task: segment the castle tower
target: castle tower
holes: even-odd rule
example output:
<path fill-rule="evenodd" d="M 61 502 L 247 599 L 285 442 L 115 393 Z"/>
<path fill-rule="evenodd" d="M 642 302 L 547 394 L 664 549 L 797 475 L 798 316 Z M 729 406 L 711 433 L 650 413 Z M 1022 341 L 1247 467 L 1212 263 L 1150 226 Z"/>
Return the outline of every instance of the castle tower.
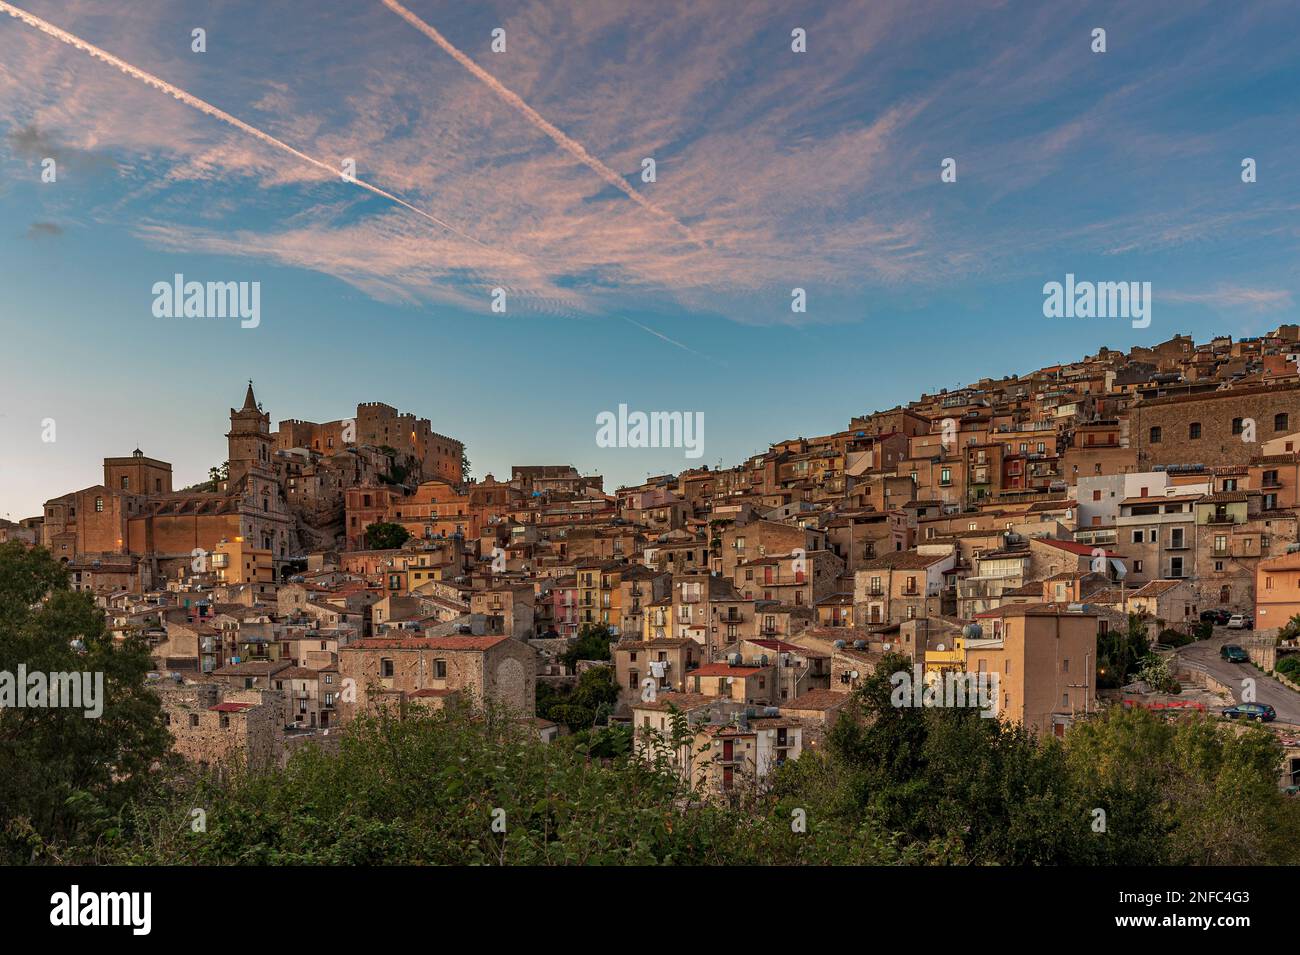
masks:
<path fill-rule="evenodd" d="M 228 440 L 229 484 L 232 488 L 251 471 L 258 471 L 265 475 L 272 472 L 271 456 L 275 440 L 270 432 L 270 415 L 262 412 L 255 398 L 252 383 L 250 379 L 243 406 L 240 410 L 230 409 L 231 428 L 226 436 Z"/>

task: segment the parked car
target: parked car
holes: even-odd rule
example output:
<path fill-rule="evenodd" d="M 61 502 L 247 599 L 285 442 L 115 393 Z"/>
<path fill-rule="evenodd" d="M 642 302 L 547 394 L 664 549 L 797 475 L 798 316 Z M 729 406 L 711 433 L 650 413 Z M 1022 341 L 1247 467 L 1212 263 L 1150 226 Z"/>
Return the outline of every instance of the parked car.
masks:
<path fill-rule="evenodd" d="M 1230 629 L 1238 629 L 1253 630 L 1253 621 L 1250 616 L 1242 614 L 1235 614 L 1231 616 L 1226 625 Z"/>
<path fill-rule="evenodd" d="M 1201 612 L 1198 618 L 1203 622 L 1208 622 L 1218 625 L 1226 625 L 1232 616 L 1227 610 L 1219 609 L 1209 609 Z"/>
<path fill-rule="evenodd" d="M 1220 654 L 1221 658 L 1235 663 L 1244 663 L 1249 662 L 1249 655 L 1240 645 L 1224 645 L 1220 650 Z"/>
<path fill-rule="evenodd" d="M 1272 705 L 1252 702 L 1253 703 L 1241 703 L 1225 708 L 1222 712 L 1224 717 L 1231 719 L 1243 718 L 1264 722 L 1273 721 L 1276 717 L 1276 711 Z"/>

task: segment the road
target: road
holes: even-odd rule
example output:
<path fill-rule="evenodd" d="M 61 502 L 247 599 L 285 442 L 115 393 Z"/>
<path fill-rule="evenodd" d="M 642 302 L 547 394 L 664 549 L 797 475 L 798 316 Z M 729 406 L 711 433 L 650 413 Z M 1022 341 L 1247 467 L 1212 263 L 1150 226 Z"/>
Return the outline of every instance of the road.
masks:
<path fill-rule="evenodd" d="M 1277 722 L 1300 726 L 1300 694 L 1268 676 L 1249 663 L 1231 663 L 1219 657 L 1220 648 L 1226 644 L 1241 642 L 1240 638 L 1248 632 L 1230 630 L 1216 626 L 1212 638 L 1182 647 L 1177 652 L 1178 657 L 1203 665 L 1209 674 L 1230 688 L 1236 701 L 1241 702 L 1242 680 L 1249 677 L 1255 680 L 1255 701 L 1272 705 L 1277 713 Z"/>

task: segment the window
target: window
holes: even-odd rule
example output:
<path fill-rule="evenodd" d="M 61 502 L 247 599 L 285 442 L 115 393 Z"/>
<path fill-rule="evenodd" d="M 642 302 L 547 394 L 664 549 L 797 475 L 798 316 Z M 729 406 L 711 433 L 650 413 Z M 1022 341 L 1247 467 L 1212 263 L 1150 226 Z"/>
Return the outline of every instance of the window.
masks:
<path fill-rule="evenodd" d="M 436 659 L 434 662 L 434 677 L 437 679 L 445 679 L 447 675 L 446 659 Z"/>
<path fill-rule="evenodd" d="M 129 490 L 129 476 L 121 476 L 121 490 Z"/>
<path fill-rule="evenodd" d="M 1238 417 L 1232 420 L 1232 434 L 1239 435 L 1243 433 L 1243 418 Z"/>
<path fill-rule="evenodd" d="M 198 714 L 193 714 L 193 713 L 189 715 L 189 725 L 193 728 L 198 727 L 199 723 L 199 718 Z"/>
<path fill-rule="evenodd" d="M 1144 531 L 1140 529 L 1132 531 L 1132 543 L 1144 543 Z"/>
<path fill-rule="evenodd" d="M 1069 673 L 1069 658 L 1063 658 L 1062 663 L 1062 672 Z"/>
<path fill-rule="evenodd" d="M 391 678 L 394 674 L 394 667 L 393 660 L 388 658 L 383 658 L 380 662 L 380 676 L 386 678 Z"/>
<path fill-rule="evenodd" d="M 1285 431 L 1289 426 L 1289 415 L 1286 413 L 1279 413 L 1274 415 L 1274 431 Z"/>
<path fill-rule="evenodd" d="M 1189 439 L 1193 440 L 1201 438 L 1201 423 L 1197 422 L 1193 422 L 1189 424 L 1188 433 Z"/>
<path fill-rule="evenodd" d="M 1101 501 L 1101 490 L 1093 490 L 1093 501 Z"/>
<path fill-rule="evenodd" d="M 94 508 L 96 512 L 103 512 L 104 508 L 104 502 L 102 497 L 95 497 Z"/>
<path fill-rule="evenodd" d="M 1161 442 L 1162 432 L 1161 428 L 1158 426 L 1150 428 L 1149 437 L 1149 443 L 1154 444 Z"/>

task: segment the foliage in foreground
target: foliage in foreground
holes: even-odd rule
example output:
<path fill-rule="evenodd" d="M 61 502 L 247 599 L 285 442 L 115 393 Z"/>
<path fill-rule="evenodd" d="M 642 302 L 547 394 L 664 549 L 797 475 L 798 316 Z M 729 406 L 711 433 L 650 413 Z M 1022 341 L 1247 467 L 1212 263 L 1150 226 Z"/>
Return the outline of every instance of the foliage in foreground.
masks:
<path fill-rule="evenodd" d="M 525 864 L 681 865 L 836 863 L 887 863 L 918 858 L 916 853 L 901 853 L 876 829 L 864 825 L 854 840 L 811 822 L 806 833 L 793 833 L 788 817 L 709 804 L 686 808 L 687 795 L 670 772 L 625 756 L 605 763 L 574 744 L 544 745 L 518 724 L 462 709 L 399 721 L 367 717 L 352 725 L 333 754 L 311 747 L 295 755 L 285 770 L 184 783 L 138 808 L 116 840 L 101 844 L 97 861 L 116 863 L 306 865 L 365 864 Z M 192 807 L 206 811 L 206 832 L 191 832 Z"/>
<path fill-rule="evenodd" d="M 375 717 L 351 724 L 333 751 L 305 747 L 281 771 L 198 774 L 169 757 L 157 699 L 145 684 L 149 652 L 135 640 L 115 647 L 89 597 L 67 591 L 66 572 L 43 551 L 0 544 L 0 668 L 104 671 L 107 699 L 101 720 L 58 708 L 0 711 L 0 863 L 66 862 L 190 864 L 1107 864 L 1255 864 L 1300 862 L 1300 803 L 1277 789 L 1281 747 L 1267 731 L 1203 718 L 1168 720 L 1142 710 L 1114 710 L 1076 725 L 1064 740 L 1038 740 L 1022 729 L 966 710 L 893 707 L 888 674 L 908 665 L 902 657 L 887 658 L 858 691 L 825 742 L 778 770 L 772 791 L 731 801 L 707 800 L 686 790 L 663 756 L 649 764 L 635 757 L 626 725 L 600 726 L 597 716 L 611 686 L 607 669 L 591 670 L 563 702 L 576 733 L 553 744 L 540 744 L 530 726 L 464 707 L 398 722 Z M 205 831 L 195 831 L 195 809 L 205 812 Z"/>
<path fill-rule="evenodd" d="M 867 815 L 903 844 L 944 844 L 956 858 L 975 864 L 1292 864 L 1300 858 L 1300 801 L 1281 794 L 1278 784 L 1282 750 L 1275 738 L 1260 728 L 1242 729 L 1208 717 L 1166 719 L 1141 709 L 1113 709 L 1098 717 L 1077 723 L 1064 740 L 1036 738 L 1021 727 L 981 717 L 977 710 L 891 707 L 887 674 L 906 667 L 906 658 L 888 656 L 854 696 L 858 719 L 841 719 L 831 734 L 826 753 L 806 754 L 780 775 L 778 793 L 807 807 L 809 816 L 846 827 Z"/>

